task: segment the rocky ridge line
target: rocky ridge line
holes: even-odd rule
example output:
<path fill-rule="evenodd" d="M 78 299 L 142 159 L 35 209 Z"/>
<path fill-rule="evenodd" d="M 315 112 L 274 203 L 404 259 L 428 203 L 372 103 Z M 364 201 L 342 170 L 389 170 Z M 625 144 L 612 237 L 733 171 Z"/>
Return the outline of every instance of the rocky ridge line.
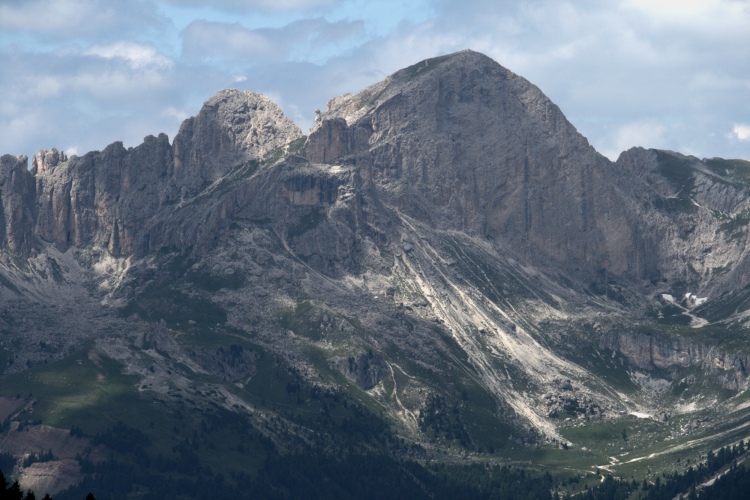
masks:
<path fill-rule="evenodd" d="M 68 158 L 56 150 L 41 150 L 32 160 L 32 170 L 27 170 L 27 157 L 3 155 L 0 182 L 5 232 L 0 245 L 12 254 L 27 257 L 41 248 L 41 242 L 54 243 L 60 248 L 98 246 L 115 255 L 144 255 L 171 242 L 155 240 L 165 233 L 152 227 L 156 215 L 194 196 L 238 166 L 256 161 L 300 137 L 301 132 L 268 97 L 250 92 L 230 89 L 220 92 L 206 102 L 198 115 L 184 122 L 171 146 L 165 134 L 146 137 L 140 146 L 126 149 L 121 142 L 115 142 L 102 151 Z"/>

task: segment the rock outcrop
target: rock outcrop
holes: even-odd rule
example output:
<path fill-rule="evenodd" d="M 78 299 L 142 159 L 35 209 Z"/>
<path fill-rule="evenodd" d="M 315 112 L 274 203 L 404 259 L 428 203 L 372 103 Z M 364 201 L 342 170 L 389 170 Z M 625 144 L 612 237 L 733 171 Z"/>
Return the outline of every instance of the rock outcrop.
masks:
<path fill-rule="evenodd" d="M 640 205 L 639 218 L 642 231 L 652 236 L 657 250 L 653 257 L 658 263 L 659 277 L 668 284 L 683 283 L 694 292 L 700 290 L 703 295 L 713 295 L 744 287 L 750 280 L 748 257 L 750 238 L 747 229 L 747 215 L 750 210 L 750 200 L 747 195 L 748 186 L 742 170 L 743 161 L 701 160 L 670 151 L 648 150 L 641 148 L 633 148 L 622 153 L 616 165 L 625 175 L 630 187 L 628 195 Z M 731 168 L 739 163 L 739 168 Z"/>
<path fill-rule="evenodd" d="M 750 386 L 747 370 L 750 362 L 750 356 L 745 353 L 728 351 L 717 346 L 709 345 L 683 338 L 667 338 L 662 336 L 625 332 L 611 332 L 602 337 L 601 347 L 623 354 L 634 366 L 645 370 L 699 367 L 715 375 L 725 387 L 734 390 L 744 390 Z"/>
<path fill-rule="evenodd" d="M 118 141 L 99 152 L 94 152 L 57 164 L 47 164 L 47 168 L 40 168 L 36 176 L 37 202 L 38 206 L 36 232 L 43 240 L 57 244 L 61 248 L 96 245 L 106 248 L 113 254 L 141 254 L 148 250 L 148 221 L 159 209 L 165 201 L 164 185 L 172 164 L 171 147 L 165 134 L 158 137 L 149 136 L 138 147 L 127 150 Z"/>
<path fill-rule="evenodd" d="M 342 358 L 337 359 L 334 363 L 335 368 L 342 372 L 347 378 L 362 389 L 367 390 L 371 389 L 377 385 L 385 376 L 387 372 L 387 367 L 381 355 L 370 352 L 360 355 L 356 357 Z"/>
<path fill-rule="evenodd" d="M 197 116 L 187 119 L 182 125 L 174 141 L 174 170 L 171 183 L 180 198 L 195 195 L 202 187 L 215 181 L 240 164 L 253 160 L 258 160 L 302 136 L 300 129 L 284 115 L 281 109 L 267 97 L 252 92 L 230 89 L 219 92 L 206 102 Z"/>
<path fill-rule="evenodd" d="M 182 200 L 192 197 L 234 168 L 252 161 L 260 162 L 264 157 L 301 136 L 300 130 L 266 97 L 247 91 L 225 90 L 208 100 L 198 115 L 185 121 L 171 146 L 165 134 L 146 137 L 139 147 L 125 149 L 119 141 L 101 151 L 70 158 L 54 149 L 41 151 L 33 158 L 31 171 L 26 170 L 26 158 L 3 156 L 1 178 L 5 236 L 0 244 L 15 254 L 28 256 L 35 245 L 34 238 L 53 243 L 62 249 L 92 245 L 108 249 L 111 254 L 141 256 L 170 243 L 169 239 L 180 222 L 157 224 L 159 214 L 171 209 Z"/>
<path fill-rule="evenodd" d="M 377 185 L 379 194 L 403 212 L 442 228 L 459 230 L 500 241 L 535 265 L 550 265 L 593 278 L 603 272 L 619 277 L 648 278 L 656 274 L 656 249 L 650 235 L 642 232 L 635 208 L 617 186 L 621 176 L 612 163 L 597 153 L 538 88 L 481 54 L 468 51 L 425 61 L 399 72 L 361 92 L 332 100 L 312 131 L 302 154 L 314 162 L 355 164 L 361 176 Z"/>
<path fill-rule="evenodd" d="M 226 348 L 209 349 L 183 348 L 170 334 L 165 323 L 154 323 L 140 338 L 138 347 L 145 350 L 152 350 L 162 356 L 177 362 L 181 362 L 210 374 L 218 376 L 224 381 L 237 382 L 244 381 L 255 373 L 257 356 L 255 352 L 238 344 L 233 344 Z"/>
<path fill-rule="evenodd" d="M 0 160 L 0 250 L 7 250 L 12 255 L 28 255 L 34 246 L 34 237 L 35 191 L 33 177 L 27 170 L 28 159 L 24 156 L 14 157 L 10 155 L 4 155 Z"/>

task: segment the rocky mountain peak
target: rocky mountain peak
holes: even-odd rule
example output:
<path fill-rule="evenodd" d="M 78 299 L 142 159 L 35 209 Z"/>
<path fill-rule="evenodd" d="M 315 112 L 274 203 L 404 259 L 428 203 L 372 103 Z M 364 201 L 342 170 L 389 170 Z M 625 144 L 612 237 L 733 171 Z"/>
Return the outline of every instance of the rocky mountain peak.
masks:
<path fill-rule="evenodd" d="M 394 97 L 412 88 L 426 85 L 424 80 L 445 80 L 451 78 L 450 73 L 457 71 L 467 73 L 474 71 L 482 73 L 493 70 L 501 74 L 512 75 L 512 73 L 487 56 L 470 50 L 465 50 L 453 54 L 427 59 L 398 71 L 379 82 L 374 84 L 355 94 L 347 94 L 333 98 L 327 105 L 325 112 L 321 113 L 317 116 L 316 125 L 311 133 L 317 129 L 325 120 L 337 117 L 344 118 L 347 123 L 352 123 L 360 119 L 370 110 L 376 108 Z"/>
<path fill-rule="evenodd" d="M 346 166 L 346 170 L 336 170 L 336 180 L 318 178 L 334 171 L 287 162 L 289 181 L 282 191 L 295 200 L 334 200 L 348 171 L 377 199 L 407 215 L 441 230 L 463 231 L 469 235 L 495 241 L 526 262 L 579 274 L 587 280 L 610 276 L 652 280 L 670 266 L 657 250 L 665 234 L 656 228 L 674 216 L 674 212 L 643 218 L 643 203 L 671 207 L 679 201 L 691 210 L 692 195 L 698 203 L 729 214 L 744 210 L 742 191 L 732 188 L 738 179 L 726 178 L 721 186 L 710 184 L 709 165 L 671 153 L 637 149 L 624 153 L 616 166 L 597 153 L 538 88 L 486 56 L 472 51 L 464 51 L 418 62 L 359 92 L 332 99 L 317 121 L 300 153 L 311 164 Z M 29 251 L 36 236 L 64 247 L 97 244 L 117 254 L 144 255 L 160 245 L 191 245 L 199 231 L 208 242 L 215 227 L 195 228 L 190 224 L 167 222 L 169 207 L 190 200 L 231 172 L 254 172 L 263 159 L 287 154 L 285 147 L 303 136 L 300 130 L 269 98 L 253 92 L 227 89 L 208 99 L 198 114 L 184 122 L 171 145 L 166 135 L 148 136 L 139 147 L 126 149 L 118 142 L 101 151 L 69 159 L 55 149 L 41 151 L 32 160 L 32 171 L 6 168 L 5 183 L 13 183 L 15 191 L 4 190 L 7 247 Z M 689 162 L 698 179 L 684 186 L 672 164 Z M 214 221 L 224 221 L 240 208 L 236 199 L 213 214 Z M 686 256 L 689 249 L 670 244 L 676 249 L 667 259 Z M 33 220 L 32 229 L 18 230 L 19 220 Z M 249 193 L 246 199 L 261 198 L 271 193 Z M 319 193 L 303 189 L 309 185 L 326 188 Z M 689 220 L 680 234 L 683 240 L 690 229 Z M 17 164 L 13 158 L 6 158 L 6 166 Z"/>
<path fill-rule="evenodd" d="M 219 92 L 205 102 L 200 112 L 183 123 L 174 141 L 174 185 L 179 189 L 182 196 L 193 194 L 203 185 L 214 181 L 236 166 L 250 160 L 258 159 L 300 137 L 302 132 L 283 112 L 280 107 L 267 97 L 253 92 L 228 89 Z"/>
<path fill-rule="evenodd" d="M 101 151 L 91 152 L 81 157 L 68 157 L 57 149 L 41 150 L 33 157 L 31 171 L 25 168 L 27 161 L 6 155 L 0 170 L 0 199 L 4 216 L 5 238 L 0 247 L 6 247 L 13 253 L 28 255 L 34 247 L 50 241 L 62 249 L 92 245 L 108 249 L 113 254 L 144 255 L 168 241 L 176 225 L 155 222 L 164 207 L 192 197 L 234 168 L 262 158 L 301 136 L 301 130 L 267 97 L 251 92 L 230 89 L 219 92 L 205 103 L 198 115 L 184 121 L 172 145 L 165 134 L 146 137 L 140 146 L 126 149 L 121 142 L 115 142 Z"/>
<path fill-rule="evenodd" d="M 611 162 L 599 155 L 565 118 L 560 109 L 535 86 L 480 53 L 465 51 L 424 61 L 400 71 L 354 95 L 343 96 L 331 101 L 311 132 L 303 153 L 312 162 L 357 164 L 362 170 L 362 176 L 375 182 L 382 194 L 406 214 L 427 220 L 436 227 L 457 230 L 505 243 L 531 262 L 596 273 L 598 269 L 616 275 L 648 276 L 653 270 L 653 262 L 646 258 L 644 244 L 638 240 L 635 218 L 609 178 L 618 175 Z"/>
<path fill-rule="evenodd" d="M 45 175 L 51 172 L 51 170 L 59 164 L 59 163 L 67 161 L 68 159 L 64 152 L 59 151 L 55 148 L 51 148 L 50 150 L 40 150 L 37 155 L 32 156 L 32 164 L 31 173 L 34 175 Z"/>

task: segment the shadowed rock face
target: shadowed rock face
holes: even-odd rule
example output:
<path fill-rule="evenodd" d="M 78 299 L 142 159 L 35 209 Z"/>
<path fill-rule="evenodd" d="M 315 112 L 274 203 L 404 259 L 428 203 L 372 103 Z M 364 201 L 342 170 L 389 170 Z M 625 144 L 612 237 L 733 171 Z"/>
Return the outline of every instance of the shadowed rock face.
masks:
<path fill-rule="evenodd" d="M 334 361 L 333 366 L 341 371 L 345 376 L 359 387 L 366 390 L 375 387 L 384 377 L 387 371 L 387 366 L 380 355 L 374 355 L 371 353 L 345 359 L 341 358 Z"/>
<path fill-rule="evenodd" d="M 622 179 L 613 164 L 597 153 L 538 88 L 479 53 L 468 51 L 426 61 L 403 70 L 357 94 L 333 99 L 311 133 L 303 153 L 313 162 L 357 164 L 362 176 L 373 180 L 381 194 L 407 215 L 428 220 L 438 227 L 455 229 L 502 241 L 534 264 L 547 264 L 591 275 L 603 272 L 616 276 L 649 277 L 655 273 L 654 249 L 648 236 L 641 231 L 635 210 L 616 187 Z"/>
<path fill-rule="evenodd" d="M 101 151 L 67 159 L 56 150 L 42 151 L 33 159 L 31 172 L 26 170 L 26 159 L 3 155 L 0 177 L 6 234 L 2 244 L 15 254 L 27 256 L 34 247 L 35 238 L 54 243 L 62 248 L 98 245 L 117 255 L 143 255 L 170 242 L 163 240 L 174 226 L 152 228 L 156 215 L 174 209 L 176 202 L 193 196 L 237 166 L 250 161 L 255 161 L 301 136 L 300 130 L 266 97 L 247 91 L 225 90 L 208 100 L 198 115 L 185 121 L 171 146 L 165 134 L 146 137 L 139 147 L 126 149 L 118 141 Z"/>
<path fill-rule="evenodd" d="M 745 390 L 750 383 L 747 370 L 750 358 L 747 354 L 725 350 L 717 346 L 711 346 L 683 338 L 671 339 L 639 333 L 611 332 L 601 338 L 601 347 L 623 354 L 635 366 L 644 370 L 684 368 L 699 366 L 721 381 L 722 386 L 736 390 Z"/>
<path fill-rule="evenodd" d="M 4 155 L 0 160 L 0 250 L 5 250 L 14 255 L 27 255 L 33 246 L 33 236 L 35 205 L 34 207 L 35 193 L 33 179 L 26 169 L 27 160 L 25 156 L 14 157 L 10 155 Z"/>
<path fill-rule="evenodd" d="M 73 157 L 67 161 L 39 171 L 36 176 L 38 214 L 36 224 L 36 232 L 43 240 L 56 243 L 63 248 L 96 244 L 107 248 L 113 254 L 140 253 L 143 241 L 141 231 L 145 222 L 158 211 L 165 199 L 164 186 L 172 166 L 172 152 L 166 135 L 162 134 L 158 137 L 148 136 L 140 146 L 126 150 L 119 141 L 99 152 L 89 153 L 82 157 Z"/>

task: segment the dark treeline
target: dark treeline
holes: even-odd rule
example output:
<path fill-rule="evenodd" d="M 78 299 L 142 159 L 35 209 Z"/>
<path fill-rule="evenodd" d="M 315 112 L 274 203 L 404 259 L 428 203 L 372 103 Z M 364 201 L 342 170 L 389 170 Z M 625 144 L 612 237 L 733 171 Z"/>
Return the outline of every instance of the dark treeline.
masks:
<path fill-rule="evenodd" d="M 90 492 L 95 491 L 97 498 L 116 500 L 137 497 L 145 500 L 169 498 L 260 498 L 281 499 L 302 498 L 373 499 L 377 498 L 444 499 L 560 499 L 555 482 L 549 474 L 531 473 L 523 469 L 497 465 L 455 465 L 440 463 L 423 465 L 413 460 L 400 460 L 384 454 L 361 454 L 342 457 L 311 453 L 311 454 L 270 455 L 254 478 L 237 472 L 229 477 L 206 470 L 197 469 L 194 476 L 174 478 L 157 472 L 152 473 L 135 465 L 113 459 L 88 465 L 84 481 L 57 495 L 56 500 L 79 500 L 93 497 Z M 657 478 L 654 483 L 618 481 L 609 476 L 600 484 L 571 497 L 569 492 L 565 497 L 589 500 L 671 500 L 675 498 L 732 500 L 746 499 L 750 486 L 750 469 L 733 464 L 739 448 L 735 447 L 715 454 L 709 453 L 711 468 L 704 464 L 680 474 Z M 36 500 L 33 492 L 22 492 L 17 482 L 10 486 L 0 470 L 0 500 Z M 700 488 L 699 484 L 729 464 L 729 468 L 712 485 Z"/>
<path fill-rule="evenodd" d="M 147 472 L 114 460 L 96 464 L 94 474 L 87 475 L 85 480 L 56 496 L 56 500 L 80 500 L 90 491 L 94 491 L 99 499 L 123 499 L 130 495 L 149 500 L 168 498 L 259 498 L 280 499 L 303 498 L 372 499 L 381 498 L 440 499 L 473 498 L 496 499 L 525 499 L 550 498 L 555 483 L 550 475 L 529 474 L 526 470 L 504 466 L 466 465 L 421 465 L 415 461 L 399 460 L 387 455 L 352 455 L 345 458 L 311 454 L 298 455 L 272 456 L 265 463 L 255 479 L 238 473 L 226 478 L 221 473 L 213 475 L 201 473 L 194 477 L 170 478 L 160 474 Z"/>
<path fill-rule="evenodd" d="M 23 460 L 22 465 L 25 469 L 26 468 L 35 463 L 42 462 L 47 462 L 57 460 L 50 449 L 48 452 L 31 453 L 30 455 Z"/>
<path fill-rule="evenodd" d="M 704 499 L 739 500 L 743 500 L 747 499 L 750 492 L 750 470 L 743 465 L 737 467 L 733 467 L 725 474 L 716 480 L 711 486 L 699 491 L 697 498 Z"/>
<path fill-rule="evenodd" d="M 5 452 L 1 452 L 0 455 L 0 471 L 11 471 L 15 466 L 16 462 L 16 458 L 13 454 Z"/>
<path fill-rule="evenodd" d="M 575 482 L 556 483 L 552 476 L 513 467 L 483 464 L 462 465 L 416 461 L 429 456 L 424 448 L 397 437 L 386 420 L 341 392 L 306 386 L 294 370 L 278 368 L 278 383 L 288 387 L 276 409 L 279 414 L 256 428 L 242 416 L 217 407 L 197 415 L 178 411 L 174 417 L 174 425 L 167 437 L 119 423 L 102 432 L 89 436 L 77 425 L 69 429 L 72 437 L 91 440 L 82 455 L 76 456 L 84 480 L 55 495 L 56 500 L 83 500 L 92 491 L 98 500 L 109 499 L 280 498 L 315 498 L 360 499 L 378 498 L 443 499 L 463 498 L 502 499 L 555 499 L 575 493 L 575 498 L 595 500 L 603 499 L 670 500 L 682 494 L 691 498 L 732 498 L 740 491 L 735 484 L 746 484 L 750 475 L 744 467 L 733 467 L 710 487 L 698 488 L 701 483 L 733 463 L 747 452 L 744 441 L 733 447 L 707 453 L 707 461 L 684 472 L 660 476 L 653 482 L 620 481 L 608 476 L 602 483 L 578 492 L 569 489 Z M 437 439 L 472 444 L 454 404 L 434 397 L 419 417 L 423 430 Z M 3 482 L 2 499 L 31 500 L 35 497 Z M 31 455 L 23 465 L 55 459 L 50 451 Z M 108 459 L 103 461 L 90 453 L 97 446 L 107 450 Z M 0 455 L 8 463 L 13 456 Z"/>
<path fill-rule="evenodd" d="M 410 445 L 397 438 L 387 422 L 341 393 L 303 388 L 306 400 L 317 402 L 320 408 L 317 412 L 287 412 L 287 421 L 316 428 L 317 432 L 307 434 L 306 440 L 298 439 L 282 418 L 273 419 L 267 424 L 293 446 L 281 452 L 272 439 L 238 415 L 218 409 L 203 414 L 184 429 L 174 429 L 177 442 L 169 452 L 162 447 L 156 449 L 146 434 L 121 422 L 89 439 L 116 452 L 106 461 L 95 461 L 88 453 L 77 456 L 84 477 L 83 481 L 55 495 L 55 500 L 81 500 L 91 491 L 97 499 L 230 498 L 353 498 L 425 498 L 442 499 L 465 498 L 512 499 L 549 498 L 555 485 L 550 475 L 531 474 L 523 469 L 499 466 L 469 465 L 421 464 L 407 455 L 414 453 L 420 457 L 424 450 Z M 204 463 L 200 450 L 208 450 L 228 435 L 232 436 L 231 450 L 236 461 L 237 453 L 258 464 L 249 471 L 228 462 L 221 472 L 213 469 Z M 82 429 L 74 426 L 69 434 L 78 437 L 86 436 Z"/>
<path fill-rule="evenodd" d="M 635 482 L 623 483 L 615 480 L 608 476 L 601 485 L 586 491 L 584 495 L 573 497 L 588 500 L 618 500 L 622 499 L 647 500 L 672 500 L 676 498 L 682 498 L 688 500 L 746 500 L 750 491 L 750 470 L 743 465 L 737 466 L 732 465 L 729 470 L 709 486 L 699 487 L 700 481 L 688 482 L 696 478 L 695 474 L 688 471 L 679 483 L 688 486 L 674 494 L 676 483 L 670 479 L 663 482 L 659 479 L 652 485 L 639 485 Z"/>

